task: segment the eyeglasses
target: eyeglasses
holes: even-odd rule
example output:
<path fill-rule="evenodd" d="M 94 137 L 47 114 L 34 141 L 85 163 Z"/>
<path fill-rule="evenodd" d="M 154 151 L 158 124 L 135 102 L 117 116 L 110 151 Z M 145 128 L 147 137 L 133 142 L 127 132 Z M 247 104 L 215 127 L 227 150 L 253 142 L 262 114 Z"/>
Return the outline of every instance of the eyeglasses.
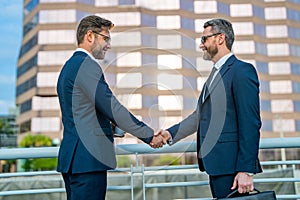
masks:
<path fill-rule="evenodd" d="M 220 32 L 218 33 L 216 33 L 204 36 L 201 37 L 201 43 L 204 44 L 209 37 L 215 36 L 221 34 Z"/>
<path fill-rule="evenodd" d="M 110 43 L 111 39 L 112 38 L 108 36 L 95 31 L 91 31 L 94 33 L 99 35 L 103 37 L 105 42 L 108 43 Z"/>

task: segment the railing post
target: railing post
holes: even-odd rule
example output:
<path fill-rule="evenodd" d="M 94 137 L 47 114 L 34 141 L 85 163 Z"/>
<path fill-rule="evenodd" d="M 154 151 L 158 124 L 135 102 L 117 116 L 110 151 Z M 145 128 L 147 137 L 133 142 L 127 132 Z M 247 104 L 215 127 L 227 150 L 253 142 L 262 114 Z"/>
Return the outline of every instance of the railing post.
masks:
<path fill-rule="evenodd" d="M 296 172 L 297 174 L 296 169 L 296 168 L 295 164 L 292 165 L 293 173 L 293 178 L 297 178 L 299 177 L 295 177 L 297 176 Z M 296 182 L 292 182 L 294 183 L 295 193 L 298 194 L 299 194 L 298 189 L 297 182 L 295 181 Z"/>
<path fill-rule="evenodd" d="M 134 171 L 133 170 L 133 166 L 131 163 L 131 169 L 130 167 L 131 173 L 131 200 L 134 200 L 134 186 L 133 177 L 134 173 L 133 175 Z"/>
<path fill-rule="evenodd" d="M 143 196 L 143 200 L 146 200 L 146 196 L 145 185 L 145 175 L 144 171 L 145 173 L 144 168 L 144 164 L 142 164 L 142 172 L 141 170 L 142 174 L 142 182 Z"/>
<path fill-rule="evenodd" d="M 136 167 L 138 167 L 139 163 L 138 164 L 139 161 L 138 156 L 138 152 L 135 153 L 136 159 Z"/>

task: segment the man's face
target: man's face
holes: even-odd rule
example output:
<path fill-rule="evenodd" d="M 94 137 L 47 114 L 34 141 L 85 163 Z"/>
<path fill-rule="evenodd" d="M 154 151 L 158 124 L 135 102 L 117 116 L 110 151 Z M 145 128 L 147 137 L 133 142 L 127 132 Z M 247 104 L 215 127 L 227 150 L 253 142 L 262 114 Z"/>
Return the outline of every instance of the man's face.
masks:
<path fill-rule="evenodd" d="M 111 49 L 110 40 L 111 42 L 110 34 L 108 29 L 106 29 L 99 32 L 97 32 L 93 31 L 95 35 L 95 39 L 93 44 L 92 47 L 92 55 L 96 58 L 94 59 L 99 59 L 101 60 L 105 58 L 105 55 L 108 50 Z"/>
<path fill-rule="evenodd" d="M 203 38 L 201 43 L 199 47 L 203 50 L 203 59 L 206 60 L 212 60 L 217 53 L 218 55 L 218 49 L 216 37 L 220 34 L 214 33 L 211 31 L 211 27 L 208 27 L 204 29 L 202 38 Z"/>

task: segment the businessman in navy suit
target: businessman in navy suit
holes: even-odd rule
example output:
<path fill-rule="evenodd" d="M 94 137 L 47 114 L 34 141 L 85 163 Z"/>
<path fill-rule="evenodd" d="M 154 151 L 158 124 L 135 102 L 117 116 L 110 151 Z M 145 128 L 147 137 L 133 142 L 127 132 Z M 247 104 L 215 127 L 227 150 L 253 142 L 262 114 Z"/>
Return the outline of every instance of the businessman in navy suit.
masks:
<path fill-rule="evenodd" d="M 200 46 L 204 53 L 202 58 L 213 61 L 214 66 L 212 71 L 204 85 L 198 101 L 196 110 L 189 116 L 180 123 L 160 132 L 169 142 L 173 144 L 183 138 L 197 131 L 197 147 L 199 170 L 208 172 L 211 191 L 214 198 L 223 198 L 233 191 L 231 189 L 237 188 L 241 196 L 248 193 L 254 189 L 252 176 L 262 171 L 258 158 L 259 143 L 261 122 L 260 116 L 259 97 L 259 82 L 255 68 L 250 64 L 242 61 L 236 58 L 231 51 L 234 40 L 234 34 L 231 23 L 223 19 L 214 19 L 205 23 Z"/>
<path fill-rule="evenodd" d="M 152 129 L 142 122 L 137 119 L 115 98 L 106 82 L 101 66 L 98 64 L 97 59 L 104 59 L 106 52 L 111 48 L 110 43 L 110 30 L 114 26 L 111 21 L 95 16 L 88 16 L 82 19 L 77 29 L 77 37 L 78 47 L 70 59 L 66 62 L 61 71 L 57 85 L 57 89 L 62 115 L 62 119 L 64 127 L 63 138 L 60 148 L 58 158 L 58 166 L 57 170 L 62 173 L 65 185 L 68 200 L 105 200 L 107 181 L 107 170 L 112 169 L 116 167 L 116 160 L 113 142 L 114 142 L 111 123 L 116 125 L 125 131 L 131 133 L 146 143 L 151 144 L 152 147 L 161 147 L 164 142 L 162 137 L 153 137 L 154 133 Z"/>

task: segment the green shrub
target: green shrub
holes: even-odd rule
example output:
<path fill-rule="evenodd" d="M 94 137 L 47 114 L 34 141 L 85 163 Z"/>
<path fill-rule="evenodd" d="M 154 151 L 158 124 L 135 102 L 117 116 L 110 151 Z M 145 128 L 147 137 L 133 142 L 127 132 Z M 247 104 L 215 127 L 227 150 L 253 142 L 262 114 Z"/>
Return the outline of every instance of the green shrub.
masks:
<path fill-rule="evenodd" d="M 171 165 L 179 165 L 180 163 L 180 157 L 173 156 L 169 155 L 161 155 L 161 156 L 153 161 L 153 165 L 156 166 Z"/>
<path fill-rule="evenodd" d="M 57 165 L 57 158 L 37 158 L 35 159 L 26 159 L 26 160 L 22 166 L 22 168 L 26 171 L 35 171 L 52 170 L 56 169 Z M 49 137 L 45 135 L 40 134 L 36 135 L 28 134 L 30 135 L 25 136 L 20 143 L 20 147 L 48 147 L 52 146 L 52 139 Z"/>

